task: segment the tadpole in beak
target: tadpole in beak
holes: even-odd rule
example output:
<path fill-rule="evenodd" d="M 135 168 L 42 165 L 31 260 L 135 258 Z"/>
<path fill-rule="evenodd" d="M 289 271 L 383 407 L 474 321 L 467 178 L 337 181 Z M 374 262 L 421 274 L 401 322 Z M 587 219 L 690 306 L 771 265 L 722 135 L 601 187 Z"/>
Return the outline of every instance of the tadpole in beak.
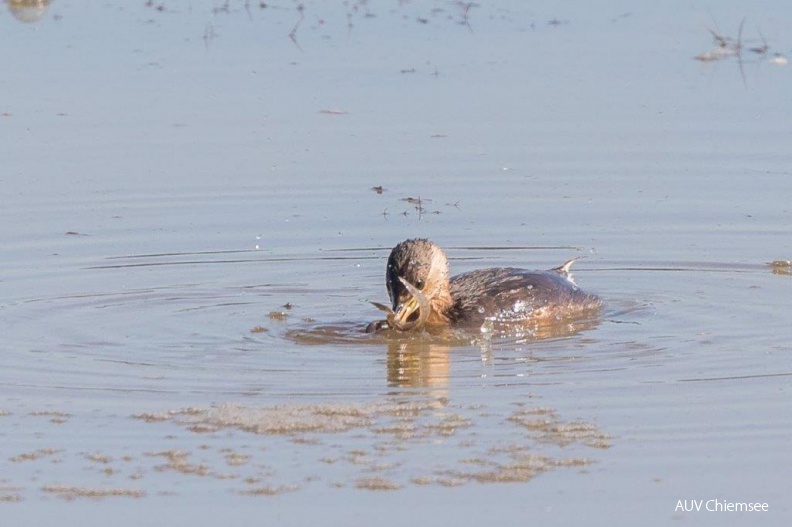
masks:
<path fill-rule="evenodd" d="M 398 277 L 411 296 L 406 302 L 399 304 L 395 312 L 388 315 L 388 323 L 392 327 L 401 331 L 409 331 L 415 329 L 421 329 L 428 319 L 430 312 L 430 304 L 423 292 L 415 287 L 402 277 Z"/>
<path fill-rule="evenodd" d="M 393 313 L 392 309 L 388 306 L 378 302 L 372 302 L 374 301 L 370 302 L 370 303 L 381 311 L 385 312 L 387 314 L 392 315 Z"/>

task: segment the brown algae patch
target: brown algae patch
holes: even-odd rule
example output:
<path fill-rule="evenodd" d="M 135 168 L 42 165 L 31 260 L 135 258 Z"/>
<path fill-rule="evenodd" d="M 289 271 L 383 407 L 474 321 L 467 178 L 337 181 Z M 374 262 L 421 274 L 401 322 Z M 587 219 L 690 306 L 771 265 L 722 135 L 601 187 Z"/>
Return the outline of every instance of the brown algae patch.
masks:
<path fill-rule="evenodd" d="M 201 464 L 193 464 L 188 461 L 189 453 L 179 450 L 166 450 L 168 451 L 152 452 L 146 454 L 153 457 L 162 457 L 168 462 L 163 465 L 158 465 L 153 468 L 157 471 L 170 471 L 206 477 L 212 475 L 212 472 L 207 465 Z"/>
<path fill-rule="evenodd" d="M 141 489 L 129 488 L 98 488 L 62 485 L 45 485 L 42 489 L 42 491 L 55 494 L 64 499 L 71 500 L 82 497 L 89 498 L 125 497 L 137 498 L 141 498 L 145 496 L 145 492 Z"/>
<path fill-rule="evenodd" d="M 400 490 L 401 486 L 385 478 L 379 477 L 370 477 L 368 478 L 360 478 L 355 483 L 355 487 L 359 489 L 382 491 Z"/>
<path fill-rule="evenodd" d="M 162 422 L 168 421 L 172 416 L 171 414 L 167 413 L 156 413 L 158 414 L 150 413 L 142 413 L 131 416 L 135 419 L 142 420 L 149 423 Z"/>
<path fill-rule="evenodd" d="M 161 496 L 172 495 L 172 478 L 193 478 L 195 484 L 247 496 L 276 496 L 322 482 L 327 486 L 372 491 L 397 491 L 411 485 L 453 487 L 472 484 L 525 483 L 547 471 L 563 468 L 583 468 L 593 463 L 580 449 L 610 447 L 610 438 L 590 423 L 563 420 L 553 408 L 532 408 L 524 404 L 507 408 L 455 405 L 444 397 L 418 396 L 393 396 L 366 403 L 346 402 L 295 403 L 250 407 L 232 403 L 132 415 L 142 427 L 166 423 L 167 433 L 156 448 L 136 450 L 109 451 L 105 448 L 71 451 L 53 448 L 41 448 L 15 454 L 8 461 L 22 464 L 17 470 L 41 471 L 43 460 L 49 472 L 69 470 L 75 460 L 91 480 L 68 479 L 66 485 L 51 477 L 37 484 L 39 491 L 65 499 Z M 26 500 L 27 486 L 21 489 L 0 488 L 0 501 Z M 183 431 L 175 434 L 174 425 Z"/>
<path fill-rule="evenodd" d="M 189 452 L 176 449 L 147 453 L 149 457 L 163 458 L 167 462 L 153 467 L 156 472 L 170 471 L 216 479 L 234 478 L 247 483 L 248 488 L 232 490 L 243 495 L 268 496 L 300 490 L 281 478 L 295 479 L 295 470 L 304 472 L 299 480 L 307 484 L 323 479 L 327 473 L 339 487 L 352 487 L 363 490 L 398 490 L 407 485 L 435 485 L 451 487 L 475 483 L 524 483 L 551 469 L 584 467 L 592 463 L 590 459 L 552 455 L 552 450 L 570 446 L 608 449 L 611 438 L 589 423 L 562 420 L 552 408 L 529 408 L 523 405 L 506 413 L 473 411 L 428 398 L 395 398 L 368 403 L 283 404 L 259 407 L 230 403 L 201 408 L 194 407 L 152 414 L 137 414 L 132 417 L 147 423 L 170 422 L 194 433 L 211 433 L 206 439 L 221 457 L 214 461 L 191 462 Z M 262 436 L 278 436 L 287 438 L 286 443 L 277 440 L 279 458 L 291 457 L 298 462 L 280 476 L 261 463 L 261 452 L 269 452 L 269 440 L 253 440 L 259 448 L 243 454 L 228 447 L 229 434 L 230 429 Z M 244 475 L 224 476 L 218 473 L 220 466 L 246 468 Z M 494 435 L 479 433 L 492 426 L 502 426 L 502 432 Z"/>
<path fill-rule="evenodd" d="M 563 447 L 574 443 L 581 444 L 594 448 L 606 449 L 610 447 L 610 436 L 602 432 L 592 424 L 578 421 L 565 423 L 561 421 L 554 410 L 546 408 L 536 408 L 532 409 L 520 409 L 512 414 L 507 421 L 521 426 L 528 430 L 538 441 L 555 444 Z"/>
<path fill-rule="evenodd" d="M 771 269 L 773 274 L 782 275 L 792 275 L 792 260 L 776 260 L 769 263 Z"/>
<path fill-rule="evenodd" d="M 550 470 L 563 467 L 568 468 L 585 466 L 591 464 L 591 460 L 579 458 L 558 459 L 545 455 L 533 454 L 524 445 L 513 445 L 504 449 L 497 449 L 497 453 L 506 452 L 511 460 L 503 463 L 474 463 L 483 467 L 478 470 L 451 470 L 442 472 L 438 475 L 447 480 L 458 482 L 496 483 L 525 483 L 539 475 Z M 442 479 L 438 478 L 437 483 L 443 484 Z"/>
<path fill-rule="evenodd" d="M 436 432 L 442 436 L 450 436 L 455 434 L 458 429 L 472 427 L 472 421 L 459 415 L 453 414 L 443 417 L 438 423 L 426 425 L 428 429 Z"/>
<path fill-rule="evenodd" d="M 59 411 L 34 411 L 36 412 L 31 412 L 27 415 L 33 416 L 37 416 L 50 417 L 50 422 L 57 424 L 62 424 L 67 422 L 73 416 L 67 412 Z"/>
<path fill-rule="evenodd" d="M 239 466 L 246 465 L 250 460 L 252 456 L 249 454 L 245 454 L 233 451 L 225 451 L 225 460 L 227 465 L 232 466 Z"/>
<path fill-rule="evenodd" d="M 599 431 L 593 424 L 577 421 L 569 423 L 558 423 L 554 424 L 541 436 L 540 440 L 562 446 L 566 446 L 575 443 L 582 444 L 589 447 L 603 449 L 611 448 L 611 440 L 610 436 Z"/>
<path fill-rule="evenodd" d="M 467 481 L 474 481 L 480 483 L 506 483 L 527 482 L 542 473 L 547 471 L 556 466 L 556 461 L 551 458 L 543 456 L 526 456 L 523 460 L 517 462 L 502 464 L 490 469 L 475 471 L 465 471 L 453 470 L 446 473 L 446 475 L 456 480 Z"/>
<path fill-rule="evenodd" d="M 0 486 L 0 503 L 8 503 L 19 502 L 23 500 L 22 496 L 18 493 L 24 489 L 14 486 Z"/>
<path fill-rule="evenodd" d="M 448 477 L 441 477 L 433 476 L 435 477 L 422 476 L 420 477 L 416 477 L 411 480 L 413 484 L 422 486 L 433 485 L 438 485 L 448 487 L 455 487 L 467 484 L 469 481 L 464 479 Z"/>
<path fill-rule="evenodd" d="M 268 318 L 274 321 L 282 322 L 287 320 L 289 316 L 290 315 L 286 312 L 282 311 L 272 311 L 268 313 Z"/>
<path fill-rule="evenodd" d="M 20 454 L 9 458 L 9 461 L 17 463 L 22 462 L 30 461 L 34 461 L 42 458 L 49 457 L 61 452 L 61 450 L 50 448 L 44 448 Z"/>
<path fill-rule="evenodd" d="M 256 487 L 240 492 L 241 495 L 250 496 L 273 496 L 289 492 L 300 490 L 300 487 L 295 485 L 288 485 L 272 486 L 266 485 L 264 486 Z"/>
<path fill-rule="evenodd" d="M 320 445 L 322 441 L 317 438 L 313 437 L 308 437 L 298 436 L 290 439 L 290 441 L 297 444 L 316 445 Z"/>
<path fill-rule="evenodd" d="M 86 454 L 85 457 L 89 461 L 100 464 L 109 464 L 112 460 L 112 458 L 103 454 L 97 452 L 92 454 Z"/>
<path fill-rule="evenodd" d="M 228 428 L 234 428 L 261 435 L 290 435 L 310 433 L 339 433 L 371 425 L 376 412 L 376 407 L 364 405 L 323 404 L 313 405 L 277 405 L 272 407 L 250 408 L 232 404 L 224 404 L 200 410 L 191 409 L 185 412 L 179 411 L 172 414 L 173 420 L 194 430 L 203 431 L 215 431 Z"/>

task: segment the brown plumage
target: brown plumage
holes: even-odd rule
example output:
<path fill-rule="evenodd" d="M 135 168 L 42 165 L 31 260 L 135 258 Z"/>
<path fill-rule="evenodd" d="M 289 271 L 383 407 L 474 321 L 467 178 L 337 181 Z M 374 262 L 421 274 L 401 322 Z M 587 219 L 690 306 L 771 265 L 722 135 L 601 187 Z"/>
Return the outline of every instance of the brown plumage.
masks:
<path fill-rule="evenodd" d="M 403 331 L 427 329 L 431 331 L 451 326 L 480 327 L 487 319 L 502 322 L 534 323 L 559 321 L 595 313 L 602 305 L 596 296 L 584 292 L 574 284 L 569 273 L 572 260 L 555 269 L 544 271 L 533 271 L 516 268 L 493 268 L 473 271 L 450 278 L 446 255 L 436 244 L 426 239 L 411 239 L 400 243 L 393 249 L 387 263 L 386 282 L 392 306 L 387 321 L 370 325 L 369 332 L 388 327 Z"/>

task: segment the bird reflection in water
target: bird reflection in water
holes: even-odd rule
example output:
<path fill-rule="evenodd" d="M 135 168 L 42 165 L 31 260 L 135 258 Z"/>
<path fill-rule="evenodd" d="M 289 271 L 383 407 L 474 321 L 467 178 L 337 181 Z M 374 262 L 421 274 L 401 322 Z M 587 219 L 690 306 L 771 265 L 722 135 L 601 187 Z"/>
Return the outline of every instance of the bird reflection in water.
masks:
<path fill-rule="evenodd" d="M 40 21 L 45 16 L 51 0 L 7 0 L 6 2 L 9 11 L 13 16 L 17 20 L 24 23 L 34 23 Z"/>
<path fill-rule="evenodd" d="M 475 339 L 461 339 L 460 335 L 449 331 L 441 335 L 433 335 L 429 338 L 405 338 L 404 333 L 386 330 L 379 333 L 387 336 L 387 384 L 392 387 L 429 389 L 429 394 L 438 400 L 447 397 L 448 386 L 452 373 L 451 353 L 453 349 L 465 346 L 479 346 L 482 363 L 491 363 L 493 346 L 508 348 L 513 348 L 532 341 L 565 338 L 593 328 L 599 323 L 599 319 L 594 317 L 562 323 L 537 322 L 531 328 L 523 327 L 517 332 L 509 323 L 493 323 L 490 332 L 498 337 L 492 338 L 488 335 Z"/>
<path fill-rule="evenodd" d="M 450 374 L 449 345 L 417 340 L 408 341 L 393 339 L 388 342 L 387 359 L 387 381 L 389 386 L 401 388 L 428 388 L 432 390 L 435 397 L 446 397 Z"/>

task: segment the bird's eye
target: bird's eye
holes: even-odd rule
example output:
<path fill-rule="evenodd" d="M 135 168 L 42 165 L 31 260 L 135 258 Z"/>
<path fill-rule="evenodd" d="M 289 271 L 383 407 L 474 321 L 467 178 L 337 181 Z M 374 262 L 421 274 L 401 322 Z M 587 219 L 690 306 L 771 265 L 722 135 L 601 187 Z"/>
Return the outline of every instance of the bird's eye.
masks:
<path fill-rule="evenodd" d="M 416 285 L 417 289 L 422 290 L 424 286 L 424 281 L 420 279 L 416 281 Z"/>

